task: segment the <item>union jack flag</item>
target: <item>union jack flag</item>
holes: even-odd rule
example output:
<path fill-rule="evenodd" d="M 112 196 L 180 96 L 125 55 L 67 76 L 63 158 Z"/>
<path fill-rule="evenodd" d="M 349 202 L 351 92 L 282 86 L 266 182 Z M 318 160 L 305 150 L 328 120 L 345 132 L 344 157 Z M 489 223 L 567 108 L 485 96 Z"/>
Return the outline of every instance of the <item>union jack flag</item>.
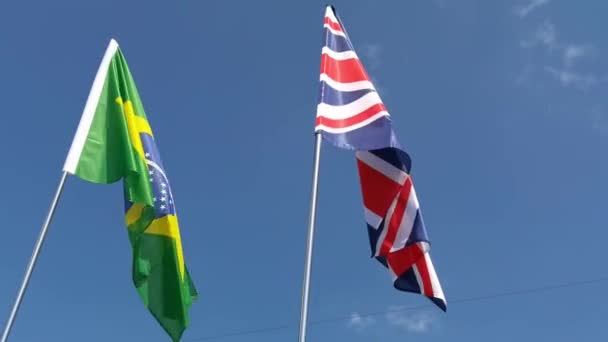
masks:
<path fill-rule="evenodd" d="M 408 154 L 402 150 L 392 128 L 390 116 L 358 57 L 342 24 L 333 6 L 328 6 L 324 17 L 324 43 L 321 60 L 320 91 L 315 130 L 326 140 L 339 147 L 356 150 L 357 163 L 362 191 L 365 215 L 373 257 L 389 269 L 394 279 L 394 287 L 403 291 L 419 293 L 429 298 L 444 311 L 448 306 L 429 254 L 430 244 L 410 174 L 411 160 Z"/>

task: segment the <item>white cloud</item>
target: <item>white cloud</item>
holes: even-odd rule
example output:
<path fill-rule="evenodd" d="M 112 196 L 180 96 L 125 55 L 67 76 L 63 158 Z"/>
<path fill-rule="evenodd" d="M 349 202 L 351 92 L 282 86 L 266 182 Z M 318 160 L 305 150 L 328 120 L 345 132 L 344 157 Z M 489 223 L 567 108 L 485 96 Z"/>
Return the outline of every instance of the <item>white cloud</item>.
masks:
<path fill-rule="evenodd" d="M 520 43 L 523 48 L 532 48 L 536 46 L 542 47 L 546 52 L 561 59 L 561 65 L 547 65 L 538 67 L 538 69 L 543 70 L 557 80 L 564 87 L 574 86 L 583 89 L 593 86 L 600 82 L 599 78 L 595 75 L 578 72 L 574 67 L 576 61 L 589 55 L 594 51 L 594 47 L 590 45 L 582 45 L 560 42 L 555 26 L 549 20 L 545 20 L 532 34 L 531 38 Z M 525 81 L 529 81 L 531 65 L 527 65 L 525 70 L 516 80 L 516 84 L 523 85 Z"/>
<path fill-rule="evenodd" d="M 591 45 L 585 45 L 566 43 L 559 40 L 557 30 L 552 22 L 546 19 L 532 34 L 530 39 L 521 41 L 520 45 L 525 48 L 531 48 L 535 46 L 539 46 L 543 47 L 550 52 L 561 54 L 564 65 L 571 66 L 577 60 L 590 54 L 594 51 L 594 47 Z"/>
<path fill-rule="evenodd" d="M 557 44 L 557 33 L 555 27 L 551 22 L 547 20 L 540 26 L 539 26 L 535 32 L 535 39 L 546 47 L 550 49 L 554 49 Z"/>
<path fill-rule="evenodd" d="M 593 129 L 603 135 L 608 134 L 608 120 L 605 109 L 599 106 L 596 106 L 589 111 L 589 115 L 591 116 Z"/>
<path fill-rule="evenodd" d="M 348 326 L 358 331 L 362 331 L 375 323 L 375 320 L 371 317 L 362 316 L 358 313 L 357 312 L 353 312 L 348 322 Z"/>
<path fill-rule="evenodd" d="M 576 60 L 587 55 L 591 52 L 592 48 L 589 46 L 573 45 L 569 45 L 564 47 L 563 54 L 563 58 L 565 66 L 570 66 L 574 64 L 575 60 Z"/>
<path fill-rule="evenodd" d="M 542 46 L 550 50 L 552 50 L 558 47 L 557 38 L 557 32 L 554 25 L 550 21 L 546 20 L 535 30 L 530 39 L 521 41 L 520 45 L 525 48 L 530 48 L 540 44 Z"/>
<path fill-rule="evenodd" d="M 416 333 L 425 333 L 431 330 L 436 321 L 436 317 L 428 312 L 414 312 L 398 311 L 398 308 L 387 313 L 386 316 L 387 322 L 391 325 L 398 327 L 406 331 Z"/>
<path fill-rule="evenodd" d="M 528 63 L 522 69 L 515 77 L 514 80 L 516 85 L 521 86 L 528 86 L 532 85 L 532 76 L 534 69 L 532 65 Z"/>
<path fill-rule="evenodd" d="M 515 12 L 520 18 L 524 18 L 532 12 L 540 7 L 545 5 L 549 3 L 549 0 L 531 0 L 527 5 L 519 6 L 515 8 Z"/>
<path fill-rule="evenodd" d="M 559 81 L 561 85 L 566 87 L 571 86 L 575 86 L 582 89 L 585 89 L 591 86 L 595 85 L 599 82 L 598 78 L 594 75 L 589 74 L 585 74 L 570 70 L 564 69 L 559 69 L 552 67 L 546 67 L 545 70 Z"/>
<path fill-rule="evenodd" d="M 542 43 L 545 46 L 551 49 L 555 48 L 557 43 L 557 35 L 555 27 L 550 21 L 546 21 L 536 30 L 535 35 L 536 39 Z"/>

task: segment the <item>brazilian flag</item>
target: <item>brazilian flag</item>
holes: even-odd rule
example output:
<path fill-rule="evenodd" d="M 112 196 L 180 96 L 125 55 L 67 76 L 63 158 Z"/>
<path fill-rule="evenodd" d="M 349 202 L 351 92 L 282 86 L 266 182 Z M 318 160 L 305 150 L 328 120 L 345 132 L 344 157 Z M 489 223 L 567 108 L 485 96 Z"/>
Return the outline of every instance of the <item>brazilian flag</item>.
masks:
<path fill-rule="evenodd" d="M 93 183 L 108 184 L 123 180 L 126 225 L 133 252 L 133 282 L 145 305 L 174 341 L 179 341 L 189 323 L 188 310 L 198 295 L 185 265 L 175 204 L 170 185 L 150 126 L 132 76 L 116 41 L 112 40 L 107 49 L 95 79 L 63 170 Z"/>

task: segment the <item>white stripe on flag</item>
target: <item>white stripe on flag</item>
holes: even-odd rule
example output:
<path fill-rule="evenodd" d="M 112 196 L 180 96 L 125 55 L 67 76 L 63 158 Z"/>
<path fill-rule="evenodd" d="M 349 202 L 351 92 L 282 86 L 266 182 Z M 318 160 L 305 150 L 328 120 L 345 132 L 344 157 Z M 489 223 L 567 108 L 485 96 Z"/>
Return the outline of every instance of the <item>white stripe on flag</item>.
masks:
<path fill-rule="evenodd" d="M 327 46 L 323 46 L 322 50 L 322 54 L 326 54 L 333 59 L 338 61 L 350 59 L 359 59 L 357 54 L 354 51 L 350 50 L 339 52 L 332 50 Z"/>
<path fill-rule="evenodd" d="M 368 208 L 364 207 L 364 213 L 367 224 L 377 230 L 379 227 L 382 221 L 382 217 L 369 210 Z"/>
<path fill-rule="evenodd" d="M 356 158 L 363 162 L 375 170 L 379 172 L 385 176 L 399 184 L 403 185 L 409 175 L 404 171 L 396 167 L 370 152 L 364 151 L 356 151 Z"/>
<path fill-rule="evenodd" d="M 329 18 L 331 21 L 337 24 L 340 24 L 335 16 L 335 15 L 331 6 L 327 6 L 326 8 L 325 17 Z"/>
<path fill-rule="evenodd" d="M 66 159 L 63 170 L 68 173 L 75 174 L 79 160 L 92 124 L 96 109 L 103 89 L 110 64 L 114 55 L 118 49 L 118 44 L 113 38 L 109 43 L 98 70 L 88 97 L 74 138 Z"/>
<path fill-rule="evenodd" d="M 317 116 L 322 116 L 334 120 L 345 120 L 363 112 L 373 106 L 378 104 L 382 104 L 382 100 L 376 91 L 367 94 L 350 103 L 343 105 L 338 105 L 336 106 L 327 104 L 322 102 L 317 105 Z"/>
<path fill-rule="evenodd" d="M 415 275 L 420 291 L 421 294 L 424 294 L 424 285 L 422 281 L 422 279 L 418 270 L 417 266 L 414 264 L 413 266 L 412 264 L 412 269 Z"/>
<path fill-rule="evenodd" d="M 327 28 L 332 34 L 341 36 L 346 37 L 345 33 L 344 32 L 335 30 L 327 24 L 324 24 L 324 28 Z"/>
<path fill-rule="evenodd" d="M 377 242 L 375 252 L 375 256 L 380 256 L 380 252 L 382 247 L 382 245 L 385 239 L 390 226 L 390 223 L 396 207 L 399 198 L 399 194 L 397 194 L 394 199 L 389 208 L 385 217 L 384 225 Z"/>
<path fill-rule="evenodd" d="M 327 125 L 320 124 L 315 127 L 315 131 L 321 130 L 330 133 L 335 134 L 339 134 L 349 132 L 365 126 L 385 116 L 389 116 L 389 113 L 385 111 L 381 111 L 369 118 L 352 125 L 341 128 L 336 128 L 325 126 Z"/>
<path fill-rule="evenodd" d="M 351 91 L 355 91 L 365 89 L 370 89 L 375 90 L 375 88 L 371 82 L 366 80 L 367 81 L 361 81 L 345 83 L 334 80 L 323 72 L 320 76 L 320 81 L 325 81 L 329 86 L 338 91 L 344 91 L 342 92 Z"/>
<path fill-rule="evenodd" d="M 410 191 L 408 200 L 407 205 L 400 223 L 399 229 L 392 247 L 390 252 L 393 252 L 404 248 L 411 234 L 416 216 L 419 206 L 416 195 L 413 185 L 412 184 Z M 405 189 L 400 190 L 404 191 Z"/>
<path fill-rule="evenodd" d="M 433 297 L 442 299 L 447 304 L 444 294 L 437 275 L 435 270 L 429 253 L 425 253 L 425 259 L 427 266 L 427 267 L 433 290 Z"/>

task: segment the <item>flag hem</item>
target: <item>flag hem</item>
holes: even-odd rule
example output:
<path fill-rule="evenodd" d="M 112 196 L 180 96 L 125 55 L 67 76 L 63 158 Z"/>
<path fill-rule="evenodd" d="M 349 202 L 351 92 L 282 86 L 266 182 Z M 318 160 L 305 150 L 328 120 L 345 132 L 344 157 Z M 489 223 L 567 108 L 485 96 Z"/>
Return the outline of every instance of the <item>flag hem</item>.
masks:
<path fill-rule="evenodd" d="M 85 105 L 79 124 L 64 164 L 63 171 L 72 174 L 76 173 L 77 166 L 87 138 L 89 131 L 91 127 L 99 99 L 103 89 L 110 64 L 115 54 L 118 50 L 118 43 L 113 39 L 111 39 L 100 65 L 96 75 Z"/>

